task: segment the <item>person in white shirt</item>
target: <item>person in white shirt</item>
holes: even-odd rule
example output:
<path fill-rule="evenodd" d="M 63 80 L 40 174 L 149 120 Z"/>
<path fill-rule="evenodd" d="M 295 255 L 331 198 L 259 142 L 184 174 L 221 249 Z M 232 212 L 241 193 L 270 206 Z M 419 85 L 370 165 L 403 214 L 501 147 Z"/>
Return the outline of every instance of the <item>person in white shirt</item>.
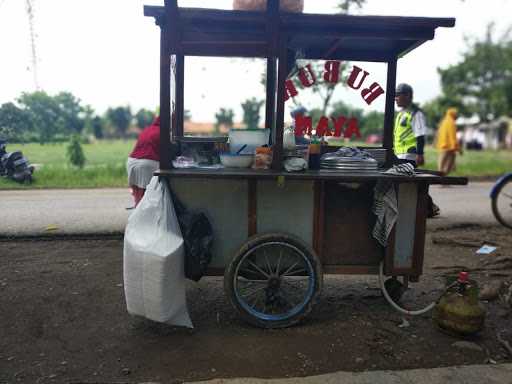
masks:
<path fill-rule="evenodd" d="M 427 133 L 427 126 L 425 116 L 423 112 L 417 105 L 413 103 L 413 90 L 411 86 L 403 83 L 398 85 L 396 89 L 395 98 L 397 106 L 401 108 L 395 119 L 394 132 L 394 152 L 397 158 L 410 161 L 416 166 L 424 165 L 424 153 L 425 137 Z"/>
<path fill-rule="evenodd" d="M 411 163 L 414 167 L 421 166 L 425 164 L 424 152 L 425 140 L 427 129 L 426 119 L 424 113 L 417 105 L 413 103 L 413 88 L 407 84 L 403 83 L 396 86 L 395 99 L 397 106 L 401 108 L 397 114 L 395 120 L 394 130 L 393 149 L 396 157 L 403 162 Z M 428 194 L 428 217 L 434 217 L 440 214 L 440 210 L 438 206 L 432 202 L 432 198 Z"/>

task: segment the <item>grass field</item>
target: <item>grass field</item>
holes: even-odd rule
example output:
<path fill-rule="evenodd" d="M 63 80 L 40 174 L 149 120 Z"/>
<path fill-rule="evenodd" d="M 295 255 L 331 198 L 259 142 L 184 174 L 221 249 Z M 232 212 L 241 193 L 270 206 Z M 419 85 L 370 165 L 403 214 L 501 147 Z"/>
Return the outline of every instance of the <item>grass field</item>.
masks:
<path fill-rule="evenodd" d="M 465 151 L 462 156 L 457 155 L 456 164 L 456 170 L 449 176 L 482 177 L 498 177 L 504 174 L 512 171 L 512 150 L 502 150 L 498 151 Z M 425 169 L 437 170 L 437 154 L 435 150 L 431 148 L 427 148 L 426 159 L 426 164 Z"/>
<path fill-rule="evenodd" d="M 34 175 L 34 184 L 25 186 L 0 177 L 0 189 L 53 188 L 85 188 L 108 187 L 127 187 L 125 164 L 127 156 L 134 146 L 134 140 L 106 140 L 92 144 L 86 144 L 82 145 L 87 160 L 85 168 L 81 170 L 69 166 L 66 156 L 66 143 L 39 145 L 41 144 L 9 144 L 7 149 L 10 151 L 21 150 L 31 163 L 36 165 L 37 169 Z M 496 177 L 508 172 L 512 172 L 512 150 L 504 151 L 466 151 L 464 155 L 457 157 L 457 169 L 452 175 L 475 177 Z M 427 148 L 427 163 L 424 168 L 436 170 L 436 152 L 431 148 Z"/>
<path fill-rule="evenodd" d="M 82 170 L 69 166 L 66 154 L 66 143 L 40 145 L 35 143 L 22 145 L 8 144 L 7 151 L 21 150 L 23 153 L 36 168 L 34 175 L 34 181 L 31 185 L 25 186 L 0 177 L 0 189 L 27 188 L 85 188 L 108 187 L 127 187 L 127 181 L 125 165 L 128 154 L 133 148 L 134 140 L 105 140 L 92 144 L 82 144 L 86 160 L 86 165 Z"/>

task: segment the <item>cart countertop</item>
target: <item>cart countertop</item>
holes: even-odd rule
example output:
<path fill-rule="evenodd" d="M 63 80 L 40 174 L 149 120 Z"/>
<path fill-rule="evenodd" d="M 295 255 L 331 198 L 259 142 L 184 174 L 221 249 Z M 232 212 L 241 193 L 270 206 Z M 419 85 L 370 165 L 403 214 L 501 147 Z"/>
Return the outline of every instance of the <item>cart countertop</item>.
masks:
<path fill-rule="evenodd" d="M 418 170 L 416 175 L 412 177 L 386 174 L 380 172 L 370 173 L 343 173 L 319 170 L 320 171 L 310 170 L 299 172 L 292 172 L 269 170 L 237 169 L 233 168 L 218 169 L 218 170 L 195 168 L 183 169 L 157 170 L 154 174 L 158 176 L 175 177 L 198 178 L 225 179 L 276 179 L 279 177 L 283 177 L 289 180 L 318 180 L 344 182 L 365 182 L 383 180 L 387 180 L 397 182 L 412 182 L 432 184 L 455 185 L 467 185 L 468 179 L 464 177 L 443 177 L 433 174 L 428 171 Z"/>

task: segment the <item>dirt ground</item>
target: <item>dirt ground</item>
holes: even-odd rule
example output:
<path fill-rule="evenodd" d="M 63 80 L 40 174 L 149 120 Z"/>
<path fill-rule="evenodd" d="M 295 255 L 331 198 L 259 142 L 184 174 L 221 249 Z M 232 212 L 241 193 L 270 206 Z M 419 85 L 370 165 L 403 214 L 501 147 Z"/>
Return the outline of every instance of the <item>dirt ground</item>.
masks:
<path fill-rule="evenodd" d="M 292 377 L 314 375 L 342 370 L 351 371 L 422 368 L 512 361 L 505 348 L 497 339 L 497 334 L 512 344 L 511 312 L 502 299 L 483 303 L 488 311 L 485 330 L 478 336 L 469 340 L 471 349 L 454 346 L 458 339 L 440 332 L 433 326 L 430 315 L 408 318 L 408 326 L 402 327 L 404 317 L 390 308 L 378 290 L 377 277 L 326 276 L 320 300 L 305 323 L 284 330 L 261 330 L 242 323 L 230 306 L 224 293 L 221 278 L 205 278 L 199 284 L 191 283 L 188 288 L 189 311 L 195 326 L 194 330 L 174 328 L 131 317 L 126 313 L 122 281 L 122 240 L 0 241 L 0 383 L 86 383 L 159 381 L 169 383 L 227 377 Z M 439 292 L 447 275 L 455 274 L 462 268 L 468 269 L 482 287 L 492 281 L 512 281 L 512 238 L 510 230 L 498 227 L 473 226 L 439 229 L 429 234 L 426 243 L 425 275 L 406 295 L 414 294 L 418 303 L 425 303 Z M 484 243 L 494 245 L 499 249 L 490 255 L 478 255 L 474 252 Z"/>

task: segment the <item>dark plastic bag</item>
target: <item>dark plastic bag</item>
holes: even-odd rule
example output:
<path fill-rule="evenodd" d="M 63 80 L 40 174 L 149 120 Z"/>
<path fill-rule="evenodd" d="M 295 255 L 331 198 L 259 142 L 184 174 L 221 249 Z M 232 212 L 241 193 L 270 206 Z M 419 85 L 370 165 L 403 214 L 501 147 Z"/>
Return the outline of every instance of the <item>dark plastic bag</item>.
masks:
<path fill-rule="evenodd" d="M 213 230 L 210 222 L 205 214 L 201 212 L 192 212 L 187 209 L 170 188 L 176 212 L 184 241 L 185 249 L 185 278 L 198 282 L 205 274 L 212 258 L 213 234 Z"/>

